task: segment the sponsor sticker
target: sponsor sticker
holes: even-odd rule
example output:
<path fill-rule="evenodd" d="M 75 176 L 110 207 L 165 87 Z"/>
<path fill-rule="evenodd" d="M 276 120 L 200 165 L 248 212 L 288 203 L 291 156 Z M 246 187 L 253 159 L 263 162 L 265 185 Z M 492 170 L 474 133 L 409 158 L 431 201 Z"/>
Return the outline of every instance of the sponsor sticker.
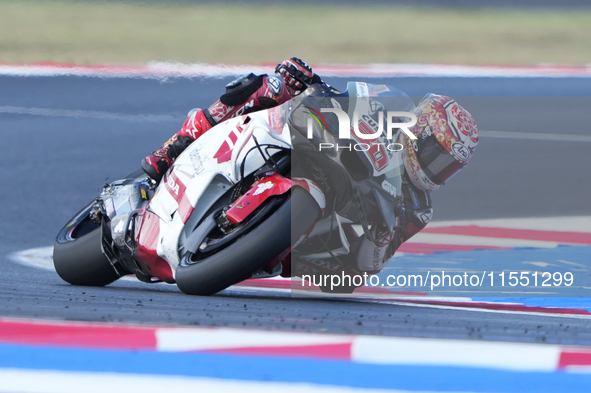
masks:
<path fill-rule="evenodd" d="M 193 166 L 197 174 L 201 173 L 204 169 L 204 166 L 201 158 L 200 155 L 199 149 L 195 149 L 190 155 L 190 159 Z"/>
<path fill-rule="evenodd" d="M 396 187 L 386 180 L 384 180 L 381 185 L 383 189 L 391 195 L 395 197 L 396 197 Z"/>
<path fill-rule="evenodd" d="M 369 92 L 367 84 L 363 82 L 358 82 L 356 83 L 357 91 L 357 97 L 367 97 L 369 96 Z"/>
<path fill-rule="evenodd" d="M 281 83 L 278 77 L 272 76 L 267 77 L 267 82 L 270 89 L 273 94 L 273 95 L 277 96 L 280 94 L 281 90 Z"/>
<path fill-rule="evenodd" d="M 173 177 L 169 177 L 167 180 L 167 183 L 166 183 L 170 191 L 174 193 L 174 194 L 178 196 L 179 194 L 180 188 Z"/>
<path fill-rule="evenodd" d="M 257 187 L 257 188 L 253 194 L 254 196 L 259 195 L 268 190 L 274 187 L 274 183 L 272 181 L 268 181 L 268 182 L 258 184 Z"/>
<path fill-rule="evenodd" d="M 243 201 L 241 202 L 235 206 L 234 207 L 238 209 L 243 209 L 248 206 L 250 205 L 250 203 L 246 201 Z"/>
<path fill-rule="evenodd" d="M 426 225 L 427 224 L 431 221 L 432 215 L 432 211 L 428 212 L 426 212 L 418 214 L 418 218 L 422 223 Z"/>
<path fill-rule="evenodd" d="M 375 100 L 371 100 L 370 103 L 370 109 L 372 114 L 374 114 L 380 111 L 385 111 L 385 108 L 383 104 L 379 101 Z"/>
<path fill-rule="evenodd" d="M 469 150 L 466 146 L 461 143 L 457 142 L 454 142 L 451 147 L 452 153 L 456 159 L 463 162 L 468 160 L 470 154 Z"/>
<path fill-rule="evenodd" d="M 165 184 L 165 188 L 178 203 L 180 203 L 180 201 L 185 192 L 186 187 L 176 175 L 172 172 L 164 178 Z"/>

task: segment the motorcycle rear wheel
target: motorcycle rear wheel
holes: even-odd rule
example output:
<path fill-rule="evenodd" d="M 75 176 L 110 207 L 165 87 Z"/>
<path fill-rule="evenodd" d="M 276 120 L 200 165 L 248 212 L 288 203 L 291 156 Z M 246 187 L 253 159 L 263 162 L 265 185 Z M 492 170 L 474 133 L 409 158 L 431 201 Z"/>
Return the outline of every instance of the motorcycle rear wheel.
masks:
<path fill-rule="evenodd" d="M 86 286 L 95 286 L 99 287 L 107 285 L 115 281 L 120 277 L 102 251 L 101 246 L 102 235 L 100 226 L 89 220 L 90 204 L 75 216 L 59 233 L 53 248 L 53 259 L 55 270 L 63 280 L 73 285 Z"/>
<path fill-rule="evenodd" d="M 191 262 L 192 252 L 186 252 L 176 270 L 175 278 L 177 285 L 181 291 L 187 294 L 207 296 L 214 294 L 232 285 L 249 278 L 257 270 L 271 261 L 293 244 L 313 225 L 320 213 L 320 209 L 312 196 L 306 191 L 299 187 L 294 187 L 289 198 L 267 218 L 241 237 L 220 251 L 195 263 Z"/>

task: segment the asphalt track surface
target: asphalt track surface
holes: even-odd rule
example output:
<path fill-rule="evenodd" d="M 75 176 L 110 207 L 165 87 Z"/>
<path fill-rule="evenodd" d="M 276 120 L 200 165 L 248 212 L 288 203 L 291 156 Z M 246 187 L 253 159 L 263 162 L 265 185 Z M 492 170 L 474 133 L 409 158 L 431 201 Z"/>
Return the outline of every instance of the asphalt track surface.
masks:
<path fill-rule="evenodd" d="M 591 345 L 591 324 L 589 319 L 428 308 L 332 300 L 291 298 L 287 295 L 269 295 L 238 290 L 226 291 L 211 297 L 194 297 L 183 295 L 172 285 L 152 285 L 125 280 L 103 288 L 86 288 L 67 285 L 54 273 L 15 264 L 6 257 L 12 252 L 51 245 L 59 229 L 78 209 L 93 198 L 106 180 L 114 180 L 136 170 L 141 158 L 178 130 L 186 112 L 193 107 L 204 107 L 217 98 L 228 79 L 173 79 L 166 81 L 127 78 L 109 79 L 78 77 L 34 78 L 0 77 L 0 133 L 2 137 L 0 182 L 1 220 L 0 262 L 2 269 L 0 288 L 0 316 L 89 321 L 132 322 L 165 325 L 219 326 L 290 331 L 520 341 Z M 562 216 L 590 215 L 588 169 L 591 165 L 590 143 L 520 138 L 487 138 L 483 132 L 482 141 L 473 160 L 463 172 L 434 194 L 435 218 L 439 220 L 479 218 Z M 394 84 L 417 98 L 430 91 L 453 96 L 475 115 L 481 129 L 538 134 L 591 135 L 588 125 L 591 78 L 531 78 L 513 79 L 475 78 L 432 78 L 375 78 L 369 82 Z M 327 81 L 338 88 L 344 88 L 344 79 L 333 78 Z"/>

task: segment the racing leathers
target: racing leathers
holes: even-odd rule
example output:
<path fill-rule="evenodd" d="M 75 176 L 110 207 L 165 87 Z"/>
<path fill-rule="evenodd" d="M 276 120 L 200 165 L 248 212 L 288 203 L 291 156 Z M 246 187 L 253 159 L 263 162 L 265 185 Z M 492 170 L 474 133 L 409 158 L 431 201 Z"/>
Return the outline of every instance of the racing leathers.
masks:
<path fill-rule="evenodd" d="M 181 130 L 174 135 L 159 149 L 153 152 L 141 161 L 141 167 L 154 181 L 160 181 L 174 160 L 198 137 L 222 121 L 256 111 L 273 107 L 283 103 L 300 93 L 313 83 L 322 83 L 321 79 L 313 73 L 309 65 L 298 58 L 293 57 L 286 60 L 277 66 L 275 72 L 280 76 L 258 75 L 250 74 L 237 79 L 229 83 L 224 94 L 206 110 L 196 109 L 191 111 Z"/>
<path fill-rule="evenodd" d="M 196 109 L 190 112 L 180 131 L 173 135 L 163 146 L 146 157 L 141 163 L 142 169 L 153 179 L 159 182 L 174 160 L 197 138 L 222 121 L 256 111 L 273 107 L 289 100 L 292 96 L 279 76 L 257 75 L 251 73 L 232 82 L 226 86 L 226 92 L 206 110 Z"/>

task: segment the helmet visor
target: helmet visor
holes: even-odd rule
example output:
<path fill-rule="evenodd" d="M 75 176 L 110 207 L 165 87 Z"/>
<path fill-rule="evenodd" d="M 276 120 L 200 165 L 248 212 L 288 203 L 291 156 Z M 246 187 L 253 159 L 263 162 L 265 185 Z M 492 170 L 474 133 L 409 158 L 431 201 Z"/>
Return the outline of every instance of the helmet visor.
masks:
<path fill-rule="evenodd" d="M 434 184 L 441 185 L 447 181 L 465 165 L 454 158 L 452 154 L 445 149 L 437 140 L 435 136 L 432 135 L 426 138 L 419 138 L 417 141 L 417 157 L 423 171 Z"/>

